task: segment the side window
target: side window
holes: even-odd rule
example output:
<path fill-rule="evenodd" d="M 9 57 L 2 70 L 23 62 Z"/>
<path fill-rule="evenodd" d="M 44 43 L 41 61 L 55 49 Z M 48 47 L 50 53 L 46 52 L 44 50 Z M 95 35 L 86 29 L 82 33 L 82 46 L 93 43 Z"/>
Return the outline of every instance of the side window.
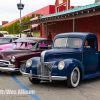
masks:
<path fill-rule="evenodd" d="M 27 48 L 32 48 L 32 45 L 29 41 L 27 44 Z"/>
<path fill-rule="evenodd" d="M 88 49 L 92 49 L 95 48 L 95 38 L 87 38 L 85 42 L 85 44 L 84 48 Z"/>
<path fill-rule="evenodd" d="M 52 46 L 52 42 L 50 41 L 41 41 L 40 43 L 39 41 L 38 48 L 41 49 L 49 49 L 50 46 Z"/>
<path fill-rule="evenodd" d="M 16 39 L 17 41 L 17 38 L 13 38 L 12 41 L 13 43 Z"/>

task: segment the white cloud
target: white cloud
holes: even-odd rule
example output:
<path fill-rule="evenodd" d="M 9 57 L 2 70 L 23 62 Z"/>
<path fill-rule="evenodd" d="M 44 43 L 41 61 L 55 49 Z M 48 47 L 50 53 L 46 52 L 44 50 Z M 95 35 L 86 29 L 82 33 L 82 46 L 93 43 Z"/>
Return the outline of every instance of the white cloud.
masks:
<path fill-rule="evenodd" d="M 71 0 L 71 5 L 74 6 L 82 6 L 94 3 L 95 0 Z"/>

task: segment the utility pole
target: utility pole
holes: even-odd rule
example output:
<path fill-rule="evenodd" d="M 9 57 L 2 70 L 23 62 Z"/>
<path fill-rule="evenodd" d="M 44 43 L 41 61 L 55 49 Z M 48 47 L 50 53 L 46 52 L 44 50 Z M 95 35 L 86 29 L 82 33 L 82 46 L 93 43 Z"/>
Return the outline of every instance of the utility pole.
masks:
<path fill-rule="evenodd" d="M 18 3 L 17 6 L 20 11 L 20 39 L 21 37 L 21 10 L 23 10 L 24 6 L 25 5 L 21 3 L 21 0 L 20 1 L 19 5 Z"/>

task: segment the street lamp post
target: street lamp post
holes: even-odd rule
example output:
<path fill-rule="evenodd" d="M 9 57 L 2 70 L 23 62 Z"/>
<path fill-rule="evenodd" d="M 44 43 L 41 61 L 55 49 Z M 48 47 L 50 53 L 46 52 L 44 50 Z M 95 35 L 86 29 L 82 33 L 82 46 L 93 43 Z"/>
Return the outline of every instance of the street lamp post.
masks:
<path fill-rule="evenodd" d="M 25 5 L 21 3 L 21 0 L 20 1 L 19 5 L 18 3 L 17 6 L 20 11 L 20 39 L 21 37 L 21 10 L 23 10 L 24 6 Z"/>

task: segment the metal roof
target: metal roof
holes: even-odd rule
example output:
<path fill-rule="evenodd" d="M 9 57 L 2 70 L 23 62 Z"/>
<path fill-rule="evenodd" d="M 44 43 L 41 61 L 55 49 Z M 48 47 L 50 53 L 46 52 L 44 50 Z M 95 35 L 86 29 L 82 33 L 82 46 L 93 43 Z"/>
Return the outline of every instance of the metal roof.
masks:
<path fill-rule="evenodd" d="M 39 17 L 41 18 L 45 18 L 50 17 L 57 16 L 70 13 L 83 10 L 95 7 L 100 6 L 100 2 L 99 2 L 97 3 L 96 3 L 84 6 L 79 7 L 72 9 L 67 10 L 60 12 L 48 15 L 44 16 Z"/>
<path fill-rule="evenodd" d="M 45 16 L 41 16 L 40 19 L 35 20 L 26 22 L 21 24 L 23 26 L 25 26 L 33 24 L 37 24 L 51 22 L 60 21 L 74 19 L 87 17 L 91 16 L 100 15 L 100 2 L 96 3 L 84 6 L 75 8 L 73 9 L 68 10 L 60 12 Z"/>

